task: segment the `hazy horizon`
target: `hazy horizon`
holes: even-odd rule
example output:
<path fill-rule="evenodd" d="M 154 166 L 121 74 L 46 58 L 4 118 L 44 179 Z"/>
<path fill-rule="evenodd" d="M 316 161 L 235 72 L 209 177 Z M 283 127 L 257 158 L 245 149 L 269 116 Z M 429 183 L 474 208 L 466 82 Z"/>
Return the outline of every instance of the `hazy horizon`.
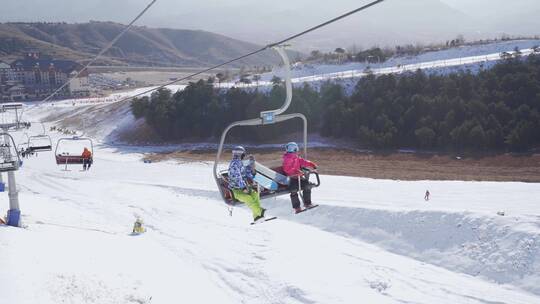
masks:
<path fill-rule="evenodd" d="M 517 0 L 510 4 L 501 0 L 388 0 L 376 6 L 293 42 L 295 47 L 304 51 L 352 46 L 367 47 L 374 45 L 385 46 L 408 43 L 436 43 L 451 39 L 461 34 L 468 40 L 499 37 L 503 34 L 514 35 L 540 35 L 540 0 Z M 204 1 L 186 0 L 180 5 L 175 0 L 159 0 L 136 25 L 182 29 L 204 30 L 259 44 L 266 44 L 302 30 L 369 2 L 369 1 L 344 0 L 334 3 L 319 1 L 297 0 L 293 2 L 279 1 L 254 3 L 248 0 L 230 0 L 225 3 L 215 0 Z M 127 23 L 148 4 L 149 0 L 95 0 L 76 4 L 67 0 L 34 0 L 30 2 L 17 0 L 3 0 L 0 22 L 36 22 L 40 21 L 65 22 L 109 21 Z"/>

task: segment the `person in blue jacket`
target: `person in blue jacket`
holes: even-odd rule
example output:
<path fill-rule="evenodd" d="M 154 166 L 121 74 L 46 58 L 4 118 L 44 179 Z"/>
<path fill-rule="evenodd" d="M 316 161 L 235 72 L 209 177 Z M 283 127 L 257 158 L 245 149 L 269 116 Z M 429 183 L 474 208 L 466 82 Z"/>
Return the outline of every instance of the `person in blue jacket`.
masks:
<path fill-rule="evenodd" d="M 229 188 L 232 192 L 235 199 L 247 205 L 251 209 L 254 218 L 254 222 L 256 222 L 264 219 L 264 215 L 265 209 L 260 206 L 260 198 L 259 194 L 252 186 L 254 174 L 252 166 L 255 161 L 249 163 L 248 165 L 244 165 L 243 160 L 246 156 L 246 151 L 244 147 L 240 146 L 236 146 L 232 151 L 232 159 L 229 165 L 228 173 L 229 181 Z"/>

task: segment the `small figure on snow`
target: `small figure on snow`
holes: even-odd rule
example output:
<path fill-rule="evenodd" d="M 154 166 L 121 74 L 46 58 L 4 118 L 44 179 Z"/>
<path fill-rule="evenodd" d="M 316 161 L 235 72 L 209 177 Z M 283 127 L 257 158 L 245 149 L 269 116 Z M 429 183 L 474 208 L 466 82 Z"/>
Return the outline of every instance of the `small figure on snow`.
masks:
<path fill-rule="evenodd" d="M 283 170 L 286 175 L 290 177 L 289 190 L 292 191 L 290 195 L 292 206 L 296 214 L 302 211 L 297 191 L 302 190 L 302 196 L 304 204 L 304 208 L 308 208 L 312 207 L 311 194 L 311 190 L 309 187 L 309 182 L 305 177 L 305 173 L 301 170 L 304 168 L 309 168 L 316 169 L 317 165 L 313 162 L 303 159 L 298 155 L 299 147 L 295 142 L 290 142 L 285 146 L 286 152 L 283 156 Z"/>
<path fill-rule="evenodd" d="M 133 227 L 132 234 L 141 234 L 145 232 L 146 232 L 146 230 L 143 225 L 144 223 L 142 219 L 138 218 L 137 218 L 135 222 Z"/>
<path fill-rule="evenodd" d="M 426 190 L 424 199 L 426 200 L 424 201 L 429 201 L 430 195 L 430 194 L 429 190 Z"/>
<path fill-rule="evenodd" d="M 81 156 L 83 160 L 83 170 L 89 170 L 91 166 L 93 161 L 92 158 L 92 153 L 87 149 L 89 148 L 85 147 Z"/>
<path fill-rule="evenodd" d="M 235 199 L 247 205 L 251 209 L 255 223 L 256 222 L 264 220 L 265 209 L 260 206 L 260 197 L 258 192 L 253 189 L 252 185 L 254 174 L 253 176 L 254 167 L 247 165 L 245 167 L 242 161 L 246 156 L 246 152 L 245 148 L 241 146 L 237 146 L 232 151 L 232 159 L 229 165 L 228 173 L 229 181 L 229 188 L 232 192 Z M 253 166 L 254 166 L 254 157 L 253 159 Z"/>

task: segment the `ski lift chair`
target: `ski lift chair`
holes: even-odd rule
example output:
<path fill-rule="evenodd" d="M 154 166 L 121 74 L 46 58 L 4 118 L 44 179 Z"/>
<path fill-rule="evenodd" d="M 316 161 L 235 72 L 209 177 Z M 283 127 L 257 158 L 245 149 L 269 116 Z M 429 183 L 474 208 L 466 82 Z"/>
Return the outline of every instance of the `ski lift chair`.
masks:
<path fill-rule="evenodd" d="M 67 165 L 81 165 L 85 162 L 82 156 L 83 147 L 88 147 L 93 157 L 94 153 L 93 146 L 93 142 L 90 138 L 74 136 L 73 137 L 60 138 L 57 143 L 55 150 L 55 157 L 57 165 L 65 165 L 67 170 Z M 80 147 L 80 152 L 77 151 L 78 154 L 69 154 L 74 152 L 71 152 L 63 147 L 69 144 L 67 143 L 82 143 L 77 147 Z"/>
<path fill-rule="evenodd" d="M 36 135 L 28 136 L 27 150 L 31 153 L 38 152 L 43 152 L 52 151 L 52 142 L 50 136 L 46 134 L 46 130 L 44 124 L 40 122 L 41 127 L 42 131 L 40 134 Z"/>
<path fill-rule="evenodd" d="M 43 135 L 34 135 L 29 137 L 28 139 L 28 143 L 27 147 L 30 152 L 43 152 L 52 151 L 52 142 L 50 136 L 42 134 Z"/>
<path fill-rule="evenodd" d="M 12 151 L 12 149 L 16 149 L 16 144 L 13 138 L 10 134 L 6 133 L 0 133 L 0 138 L 2 139 L 0 145 L 0 172 L 7 172 L 14 171 L 18 170 L 22 162 L 21 161 L 19 155 L 17 151 Z"/>
<path fill-rule="evenodd" d="M 289 61 L 287 55 L 282 47 L 274 47 L 283 60 L 286 73 L 285 81 L 286 87 L 286 100 L 282 107 L 276 110 L 264 111 L 260 113 L 260 118 L 234 122 L 227 127 L 222 134 L 216 158 L 213 169 L 214 173 L 214 178 L 225 203 L 229 205 L 233 205 L 237 202 L 229 188 L 228 170 L 223 170 L 218 172 L 218 165 L 221 159 L 224 144 L 227 134 L 232 128 L 242 126 L 262 126 L 286 121 L 291 119 L 298 118 L 303 121 L 303 156 L 307 157 L 307 121 L 306 116 L 300 113 L 280 115 L 288 109 L 292 99 L 292 86 Z M 260 163 L 256 162 L 255 167 L 256 174 L 254 179 L 258 186 L 259 192 L 261 199 L 265 199 L 286 194 L 290 194 L 289 186 L 290 178 L 285 175 L 281 167 L 274 168 L 270 168 Z M 318 187 L 321 185 L 319 174 L 315 171 L 305 169 L 304 178 L 309 179 L 313 174 L 317 182 L 309 182 L 308 187 L 313 188 Z"/>
<path fill-rule="evenodd" d="M 270 168 L 256 161 L 255 168 L 256 173 L 254 179 L 256 185 L 261 199 L 265 199 L 285 195 L 289 195 L 291 192 L 289 188 L 290 178 L 284 174 L 281 165 L 280 167 Z M 219 184 L 223 198 L 227 204 L 232 205 L 236 204 L 238 202 L 234 197 L 233 192 L 229 189 L 228 170 L 223 170 L 219 172 L 220 177 L 219 180 Z M 305 175 L 302 177 L 308 180 L 308 188 L 312 189 L 320 186 L 320 178 L 318 172 L 305 168 L 301 168 Z M 311 176 L 315 176 L 315 181 L 311 181 Z"/>

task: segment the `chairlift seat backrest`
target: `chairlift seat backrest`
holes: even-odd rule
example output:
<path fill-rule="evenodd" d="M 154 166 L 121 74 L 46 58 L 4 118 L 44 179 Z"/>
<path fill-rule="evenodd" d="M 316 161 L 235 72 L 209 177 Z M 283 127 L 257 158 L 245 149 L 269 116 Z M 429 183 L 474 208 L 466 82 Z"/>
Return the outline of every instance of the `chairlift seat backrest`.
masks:
<path fill-rule="evenodd" d="M 261 187 L 267 189 L 271 191 L 277 191 L 279 188 L 279 186 L 277 182 L 261 174 L 256 174 L 254 177 L 254 181 Z"/>
<path fill-rule="evenodd" d="M 2 161 L 4 162 L 0 162 L 0 172 L 7 172 L 14 171 L 18 170 L 19 166 L 18 165 L 18 161 Z"/>
<path fill-rule="evenodd" d="M 50 145 L 47 145 L 43 146 L 30 146 L 28 149 L 32 152 L 43 152 L 52 151 L 52 146 Z"/>
<path fill-rule="evenodd" d="M 289 177 L 288 177 L 273 170 L 265 166 L 258 162 L 255 162 L 255 168 L 256 172 L 261 174 L 267 177 L 281 185 L 289 185 L 290 181 Z"/>
<path fill-rule="evenodd" d="M 83 160 L 82 156 L 70 155 L 56 155 L 56 161 L 57 165 L 66 165 L 83 164 L 84 162 L 84 158 Z"/>

